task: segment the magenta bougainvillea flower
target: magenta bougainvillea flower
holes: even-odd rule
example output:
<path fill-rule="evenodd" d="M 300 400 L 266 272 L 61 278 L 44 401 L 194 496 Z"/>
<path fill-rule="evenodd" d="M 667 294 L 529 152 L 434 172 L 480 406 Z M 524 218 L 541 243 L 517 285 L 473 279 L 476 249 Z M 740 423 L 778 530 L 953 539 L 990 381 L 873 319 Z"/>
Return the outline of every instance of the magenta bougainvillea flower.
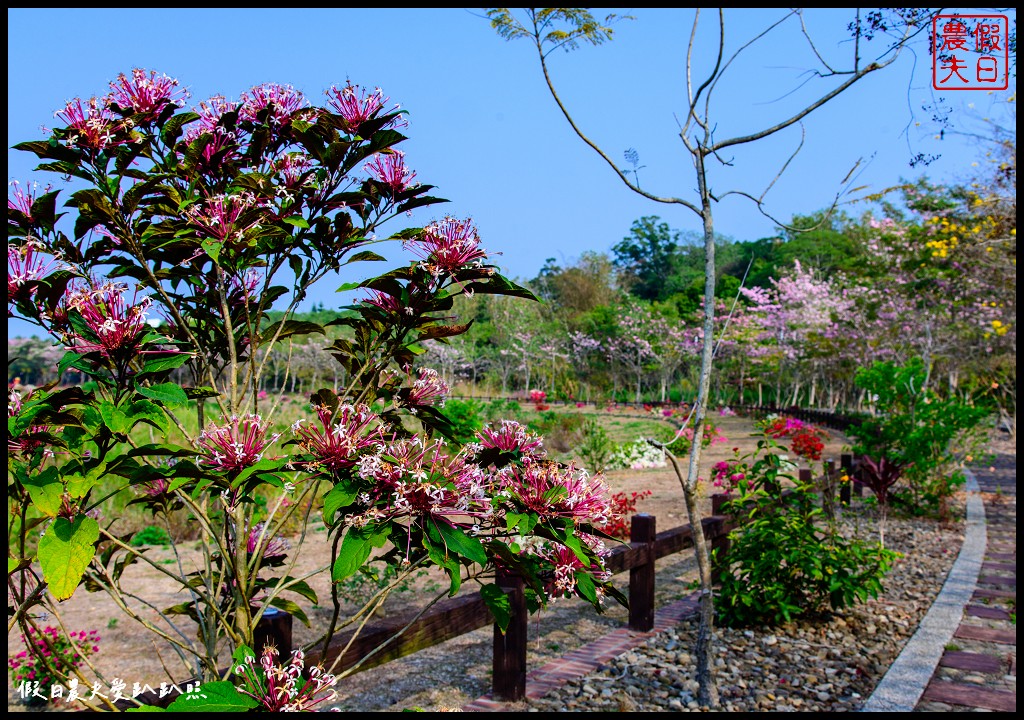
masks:
<path fill-rule="evenodd" d="M 253 465 L 262 460 L 264 451 L 280 437 L 279 433 L 267 435 L 268 423 L 260 416 L 252 413 L 244 416 L 231 416 L 223 425 L 209 424 L 196 441 L 200 451 L 199 462 L 217 469 L 237 472 Z"/>

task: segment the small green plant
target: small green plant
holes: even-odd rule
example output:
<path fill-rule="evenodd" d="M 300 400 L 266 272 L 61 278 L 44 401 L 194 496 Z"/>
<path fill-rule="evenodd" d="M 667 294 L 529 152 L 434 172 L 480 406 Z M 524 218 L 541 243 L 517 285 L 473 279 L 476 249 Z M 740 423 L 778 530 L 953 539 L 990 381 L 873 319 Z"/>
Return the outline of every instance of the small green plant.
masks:
<path fill-rule="evenodd" d="M 553 410 L 544 410 L 536 419 L 529 422 L 527 427 L 545 438 L 545 445 L 549 448 L 559 452 L 567 452 L 578 446 L 582 440 L 585 433 L 586 419 L 578 414 L 567 414 L 559 413 Z"/>
<path fill-rule="evenodd" d="M 737 486 L 738 496 L 726 505 L 726 512 L 744 518 L 743 525 L 730 534 L 731 545 L 724 557 L 718 558 L 726 568 L 716 607 L 721 624 L 728 626 L 778 625 L 799 616 L 822 613 L 847 607 L 877 596 L 882 588 L 881 581 L 897 555 L 878 544 L 874 545 L 845 537 L 818 522 L 824 519 L 813 485 L 801 482 L 790 475 L 793 466 L 775 451 L 778 447 L 771 438 L 760 439 L 752 462 L 745 467 L 746 482 Z M 783 493 L 781 479 L 787 479 L 793 485 Z"/>
<path fill-rule="evenodd" d="M 577 451 L 585 467 L 593 473 L 603 473 L 607 468 L 613 449 L 609 436 L 603 427 L 593 419 L 584 422 L 582 440 Z"/>
<path fill-rule="evenodd" d="M 107 625 L 107 629 L 112 630 L 116 628 L 118 623 L 118 618 L 109 618 Z"/>
<path fill-rule="evenodd" d="M 944 647 L 945 651 L 957 652 L 963 649 L 956 643 L 949 642 Z"/>
<path fill-rule="evenodd" d="M 481 409 L 485 420 L 489 423 L 499 421 L 504 419 L 521 420 L 523 416 L 523 412 L 519 402 L 510 398 L 505 399 L 496 399 L 489 402 Z"/>
<path fill-rule="evenodd" d="M 476 433 L 482 429 L 484 424 L 481 415 L 481 404 L 471 399 L 466 400 L 448 399 L 441 412 L 450 424 L 449 429 L 453 439 L 460 444 L 465 444 L 473 441 Z"/>
<path fill-rule="evenodd" d="M 156 546 L 169 546 L 171 543 L 171 538 L 165 529 L 154 525 L 148 525 L 134 535 L 130 542 L 131 547 Z"/>
<path fill-rule="evenodd" d="M 966 404 L 956 397 L 941 397 L 928 386 L 928 370 L 921 359 L 914 359 L 901 366 L 891 362 L 878 362 L 857 372 L 855 383 L 872 398 L 875 413 L 850 430 L 855 439 L 853 452 L 900 470 L 900 476 L 886 486 L 893 505 L 914 514 L 927 514 L 945 518 L 948 514 L 948 500 L 965 479 L 958 470 L 962 456 L 970 456 L 979 449 L 984 437 L 980 427 L 988 413 L 986 409 Z"/>

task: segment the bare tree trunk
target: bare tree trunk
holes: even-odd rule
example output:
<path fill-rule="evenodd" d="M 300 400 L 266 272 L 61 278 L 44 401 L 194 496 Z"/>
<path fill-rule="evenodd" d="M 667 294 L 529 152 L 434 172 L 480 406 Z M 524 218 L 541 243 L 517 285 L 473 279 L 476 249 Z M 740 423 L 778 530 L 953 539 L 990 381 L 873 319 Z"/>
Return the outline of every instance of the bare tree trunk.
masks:
<path fill-rule="evenodd" d="M 695 155 L 697 167 L 698 190 L 701 197 L 705 247 L 705 275 L 704 320 L 700 376 L 694 417 L 693 432 L 687 478 L 683 488 L 689 518 L 693 531 L 695 553 L 701 580 L 700 613 L 696 651 L 697 664 L 696 677 L 699 684 L 698 701 L 702 707 L 719 707 L 719 696 L 713 670 L 712 656 L 714 633 L 714 600 L 708 548 L 704 535 L 701 514 L 696 500 L 701 456 L 703 448 L 702 438 L 707 408 L 713 362 L 714 339 L 715 267 L 715 242 L 709 189 L 706 184 L 705 155 L 699 152 Z"/>

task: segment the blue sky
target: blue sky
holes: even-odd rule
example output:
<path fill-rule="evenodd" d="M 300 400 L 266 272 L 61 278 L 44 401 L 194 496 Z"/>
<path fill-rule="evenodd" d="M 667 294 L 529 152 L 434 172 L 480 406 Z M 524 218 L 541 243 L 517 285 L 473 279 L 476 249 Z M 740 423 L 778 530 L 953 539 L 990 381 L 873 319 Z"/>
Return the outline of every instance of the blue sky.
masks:
<path fill-rule="evenodd" d="M 332 83 L 377 86 L 409 112 L 406 162 L 450 204 L 421 211 L 409 224 L 424 224 L 444 213 L 474 218 L 487 249 L 509 277 L 532 278 L 549 256 L 568 264 L 588 250 L 607 252 L 641 215 L 658 215 L 676 229 L 698 230 L 698 218 L 681 207 L 655 204 L 628 191 L 595 154 L 575 137 L 547 92 L 534 51 L 526 41 L 507 42 L 497 36 L 478 9 L 140 9 L 8 9 L 8 145 L 38 137 L 67 99 L 104 94 L 118 73 L 140 67 L 171 75 L 191 90 L 194 104 L 216 93 L 232 97 L 263 81 L 292 84 L 317 103 Z M 931 88 L 931 59 L 924 44 L 916 52 L 868 78 L 808 118 L 804 147 L 768 195 L 769 210 L 782 220 L 827 207 L 852 167 L 860 161 L 854 183 L 871 193 L 926 172 L 933 180 L 952 182 L 967 178 L 979 156 L 977 144 L 948 133 L 941 142 L 921 105 L 935 101 Z M 633 20 L 620 22 L 612 43 L 550 56 L 555 83 L 581 126 L 624 168 L 623 151 L 632 147 L 639 153 L 641 186 L 655 193 L 695 199 L 693 168 L 678 138 L 676 118 L 685 111 L 683 69 L 693 10 L 633 8 Z M 825 81 L 803 83 L 815 61 L 793 24 L 751 47 L 716 90 L 717 137 L 746 133 L 771 125 L 832 86 Z M 736 150 L 731 168 L 715 168 L 712 177 L 716 191 L 736 188 L 758 195 L 799 142 L 799 130 L 791 129 L 769 140 Z M 746 200 L 732 197 L 716 206 L 716 230 L 735 239 L 750 240 L 775 234 L 775 225 Z M 808 11 L 807 20 L 820 52 L 839 64 L 851 54 L 845 30 L 851 10 Z M 727 44 L 734 49 L 784 14 L 780 9 L 727 11 Z M 977 125 L 1001 95 L 969 90 L 945 98 L 957 123 Z M 695 55 L 695 77 L 710 67 L 716 28 L 709 13 Z M 32 173 L 34 156 L 8 150 L 8 179 L 54 181 Z M 310 301 L 336 307 L 343 300 L 332 292 L 344 278 L 317 288 Z M 917 152 L 943 155 L 927 169 L 910 169 L 908 159 Z M 27 326 L 11 322 L 9 335 L 26 334 Z"/>

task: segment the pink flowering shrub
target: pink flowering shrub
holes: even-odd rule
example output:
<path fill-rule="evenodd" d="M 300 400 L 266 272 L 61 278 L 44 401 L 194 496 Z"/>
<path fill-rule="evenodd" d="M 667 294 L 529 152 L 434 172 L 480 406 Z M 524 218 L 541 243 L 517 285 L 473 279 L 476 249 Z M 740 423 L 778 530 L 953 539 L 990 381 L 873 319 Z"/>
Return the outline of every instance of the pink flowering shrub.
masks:
<path fill-rule="evenodd" d="M 48 693 L 51 686 L 58 685 L 66 686 L 71 671 L 83 665 L 85 659 L 99 651 L 100 636 L 96 630 L 73 631 L 65 635 L 58 627 L 47 626 L 40 630 L 34 626 L 30 626 L 27 635 L 21 635 L 22 642 L 30 649 L 18 652 L 7 659 L 13 686 L 18 687 L 25 683 L 36 683 Z"/>
<path fill-rule="evenodd" d="M 395 218 L 438 204 L 402 149 L 405 114 L 377 89 L 331 86 L 320 106 L 290 84 L 262 83 L 229 98 L 218 94 L 187 108 L 189 97 L 175 79 L 139 68 L 116 77 L 105 95 L 65 102 L 46 137 L 15 146 L 40 158 L 39 171 L 72 177 L 82 189 L 37 192 L 14 184 L 8 212 L 9 314 L 34 324 L 64 350 L 58 375 L 78 374 L 80 384 L 8 396 L 9 500 L 9 546 L 13 551 L 9 603 L 25 633 L 38 606 L 55 615 L 84 582 L 126 601 L 121 583 L 143 564 L 180 584 L 182 602 L 159 610 L 182 630 L 173 634 L 146 614 L 131 619 L 172 645 L 224 705 L 305 710 L 324 701 L 326 685 L 298 681 L 296 659 L 283 667 L 266 654 L 241 695 L 216 677 L 221 647 L 252 648 L 262 615 L 274 607 L 307 622 L 301 603 L 319 603 L 314 584 L 294 570 L 295 555 L 283 532 L 323 520 L 332 556 L 319 586 L 331 589 L 334 614 L 314 643 L 326 643 L 347 620 L 341 617 L 343 583 L 373 561 L 386 563 L 397 583 L 407 567 L 441 567 L 455 594 L 465 577 L 480 584 L 485 600 L 500 610 L 497 572 L 524 576 L 533 609 L 553 598 L 576 594 L 599 607 L 606 592 L 618 597 L 603 566 L 604 547 L 590 532 L 614 515 L 602 477 L 548 462 L 542 440 L 512 421 L 490 425 L 466 440 L 442 410 L 450 389 L 438 370 L 421 365 L 423 344 L 464 334 L 471 324 L 453 314 L 459 297 L 481 293 L 535 299 L 531 293 L 498 273 L 472 220 L 444 214 L 402 230 L 391 227 Z M 108 521 L 99 522 L 100 512 L 121 499 L 159 517 L 183 507 L 202 534 L 201 559 L 185 568 L 158 564 Z M 335 363 L 336 389 L 311 388 L 306 415 L 287 432 L 278 419 L 279 402 L 264 392 L 270 359 L 328 331 L 318 361 Z M 411 256 L 406 263 L 342 288 L 363 294 L 329 325 L 294 318 L 314 283 L 381 257 L 370 249 L 387 222 L 387 236 Z M 388 594 L 385 586 L 363 611 L 371 614 Z M 546 395 L 537 390 L 531 400 L 544 410 Z M 40 569 L 47 592 L 37 592 Z"/>
<path fill-rule="evenodd" d="M 538 390 L 533 390 L 529 392 L 530 401 L 535 404 L 535 408 L 538 412 L 542 412 L 548 410 L 550 406 L 545 403 L 546 397 L 547 397 L 546 392 Z"/>

